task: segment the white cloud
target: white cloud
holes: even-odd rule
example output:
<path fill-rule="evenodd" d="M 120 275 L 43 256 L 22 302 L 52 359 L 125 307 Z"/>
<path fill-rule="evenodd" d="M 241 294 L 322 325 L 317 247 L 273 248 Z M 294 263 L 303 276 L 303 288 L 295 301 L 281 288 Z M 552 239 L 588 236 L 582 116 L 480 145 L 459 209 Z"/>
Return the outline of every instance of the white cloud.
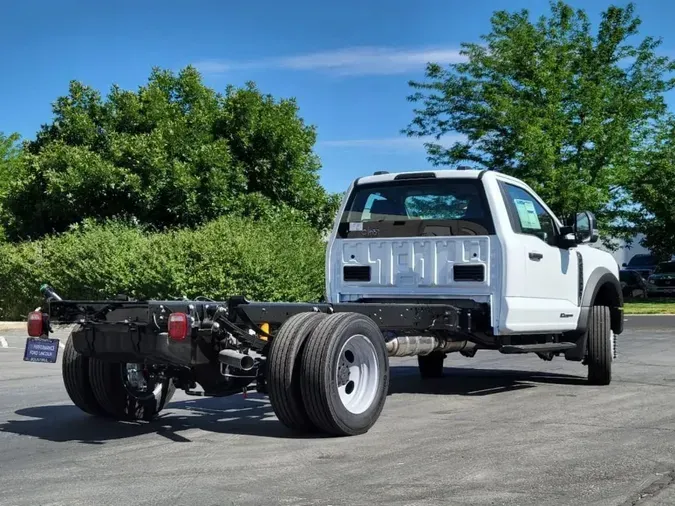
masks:
<path fill-rule="evenodd" d="M 431 143 L 438 144 L 445 147 L 449 147 L 456 142 L 465 140 L 465 136 L 458 134 L 453 134 L 442 137 L 438 140 L 433 137 L 408 137 L 402 136 L 398 137 L 359 139 L 325 140 L 317 143 L 319 147 L 332 148 L 359 149 L 357 148 L 396 151 L 425 151 L 424 143 Z"/>
<path fill-rule="evenodd" d="M 334 50 L 310 53 L 299 55 L 240 62 L 213 60 L 200 61 L 194 65 L 204 74 L 217 74 L 244 69 L 282 69 L 300 71 L 324 71 L 339 75 L 380 75 L 397 74 L 424 69 L 425 65 L 430 62 L 442 64 L 456 63 L 466 60 L 458 49 L 438 47 L 432 48 L 406 49 L 383 47 L 354 47 Z"/>

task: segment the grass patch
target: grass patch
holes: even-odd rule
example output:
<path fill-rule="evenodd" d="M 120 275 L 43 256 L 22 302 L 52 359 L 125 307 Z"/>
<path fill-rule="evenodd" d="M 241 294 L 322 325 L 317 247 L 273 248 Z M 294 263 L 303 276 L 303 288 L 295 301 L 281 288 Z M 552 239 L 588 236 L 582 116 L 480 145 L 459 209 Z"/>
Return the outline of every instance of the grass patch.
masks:
<path fill-rule="evenodd" d="M 650 298 L 646 299 L 636 299 L 624 302 L 624 314 L 628 315 L 668 314 L 675 314 L 675 299 L 671 298 L 655 299 Z"/>

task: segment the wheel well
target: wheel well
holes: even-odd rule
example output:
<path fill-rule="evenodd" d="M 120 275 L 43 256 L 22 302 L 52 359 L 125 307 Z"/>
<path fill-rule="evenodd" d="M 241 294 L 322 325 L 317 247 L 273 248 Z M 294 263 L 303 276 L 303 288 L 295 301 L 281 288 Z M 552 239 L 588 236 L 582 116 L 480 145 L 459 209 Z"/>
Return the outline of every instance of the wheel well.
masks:
<path fill-rule="evenodd" d="M 610 308 L 611 320 L 611 328 L 616 333 L 620 333 L 622 328 L 623 311 L 622 310 L 623 302 L 622 294 L 616 290 L 615 286 L 609 282 L 605 282 L 599 287 L 592 304 L 594 306 L 606 306 Z"/>

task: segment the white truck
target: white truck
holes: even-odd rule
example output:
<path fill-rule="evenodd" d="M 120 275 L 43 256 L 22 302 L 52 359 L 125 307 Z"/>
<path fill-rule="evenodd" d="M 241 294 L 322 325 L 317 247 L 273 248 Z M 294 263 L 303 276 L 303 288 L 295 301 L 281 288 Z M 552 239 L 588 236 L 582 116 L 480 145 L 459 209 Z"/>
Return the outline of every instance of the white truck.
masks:
<path fill-rule="evenodd" d="M 425 172 L 380 173 L 355 180 L 346 193 L 326 247 L 326 301 L 301 303 L 254 302 L 237 295 L 224 301 L 198 300 L 137 301 L 126 298 L 102 301 L 64 300 L 44 284 L 45 307 L 29 315 L 25 361 L 55 362 L 59 343 L 49 336 L 52 322 L 76 325 L 65 346 L 62 365 L 65 388 L 75 404 L 91 415 L 120 419 L 152 419 L 166 406 L 177 387 L 192 395 L 224 396 L 246 391 L 251 385 L 268 396 L 279 421 L 293 430 L 326 433 L 338 436 L 364 434 L 377 422 L 386 401 L 390 372 L 389 357 L 417 356 L 422 378 L 441 378 L 445 356 L 454 351 L 470 358 L 482 350 L 495 350 L 504 354 L 534 353 L 546 361 L 558 356 L 587 366 L 589 384 L 609 385 L 616 351 L 616 338 L 623 331 L 623 302 L 618 267 L 611 255 L 589 245 L 598 239 L 594 214 L 579 213 L 568 223 L 561 222 L 534 191 L 518 179 L 492 171 L 442 170 Z"/>

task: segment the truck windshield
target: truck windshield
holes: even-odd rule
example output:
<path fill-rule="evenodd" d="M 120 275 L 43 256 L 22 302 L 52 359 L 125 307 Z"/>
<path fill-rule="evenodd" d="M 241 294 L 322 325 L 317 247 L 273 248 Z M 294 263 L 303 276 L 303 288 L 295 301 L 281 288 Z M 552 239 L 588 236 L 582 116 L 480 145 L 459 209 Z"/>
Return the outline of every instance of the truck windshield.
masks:
<path fill-rule="evenodd" d="M 358 238 L 473 235 L 488 235 L 493 233 L 493 226 L 491 216 L 484 194 L 482 184 L 475 179 L 442 178 L 444 179 L 403 180 L 357 186 L 350 196 L 340 222 L 338 236 L 344 238 Z"/>

